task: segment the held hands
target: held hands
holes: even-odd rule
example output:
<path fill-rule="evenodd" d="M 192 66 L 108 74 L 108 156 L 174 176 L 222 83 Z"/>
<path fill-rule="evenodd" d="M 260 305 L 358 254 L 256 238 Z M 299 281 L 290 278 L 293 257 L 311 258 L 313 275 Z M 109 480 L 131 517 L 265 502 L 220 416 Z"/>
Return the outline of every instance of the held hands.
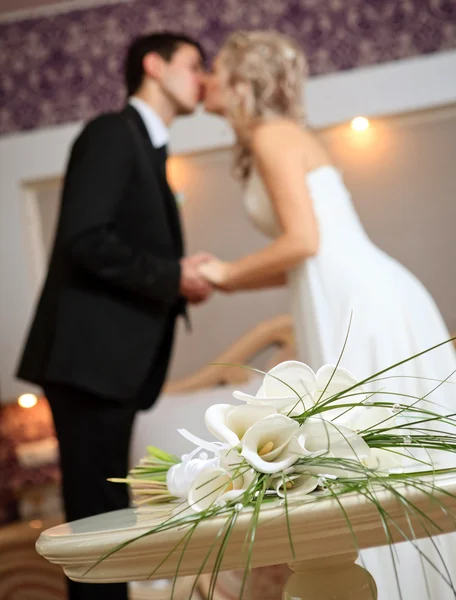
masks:
<path fill-rule="evenodd" d="M 209 299 L 213 291 L 213 285 L 201 274 L 200 267 L 202 264 L 211 260 L 212 256 L 207 253 L 199 253 L 192 256 L 181 259 L 181 275 L 180 292 L 191 304 L 198 304 Z"/>
<path fill-rule="evenodd" d="M 180 293 L 187 298 L 190 303 L 197 304 L 208 300 L 215 288 L 222 291 L 229 291 L 228 284 L 230 273 L 230 263 L 221 261 L 210 254 L 206 252 L 201 252 L 194 255 L 181 259 L 181 282 Z"/>
<path fill-rule="evenodd" d="M 230 263 L 222 261 L 212 256 L 209 260 L 200 262 L 199 271 L 216 289 L 223 291 L 229 291 L 228 283 L 230 278 Z"/>

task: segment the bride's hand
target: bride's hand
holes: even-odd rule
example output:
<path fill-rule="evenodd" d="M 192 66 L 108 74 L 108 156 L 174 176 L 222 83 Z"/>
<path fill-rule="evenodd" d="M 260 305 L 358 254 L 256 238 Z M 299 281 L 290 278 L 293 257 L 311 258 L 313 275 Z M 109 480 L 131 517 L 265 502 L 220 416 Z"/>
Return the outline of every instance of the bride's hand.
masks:
<path fill-rule="evenodd" d="M 216 288 L 227 291 L 226 286 L 229 274 L 229 263 L 214 258 L 201 264 L 199 268 L 200 273 Z"/>

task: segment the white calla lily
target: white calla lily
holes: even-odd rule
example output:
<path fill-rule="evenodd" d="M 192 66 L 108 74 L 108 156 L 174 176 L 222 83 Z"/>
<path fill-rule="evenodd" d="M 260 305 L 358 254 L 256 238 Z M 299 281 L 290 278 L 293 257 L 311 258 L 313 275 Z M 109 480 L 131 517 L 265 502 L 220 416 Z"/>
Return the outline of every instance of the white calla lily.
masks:
<path fill-rule="evenodd" d="M 290 441 L 299 428 L 299 424 L 295 420 L 280 414 L 273 414 L 257 422 L 248 429 L 243 438 L 241 454 L 254 469 L 262 473 L 275 473 L 286 469 L 292 465 L 298 460 L 299 455 L 290 453 L 288 446 Z"/>
<path fill-rule="evenodd" d="M 233 397 L 253 405 L 262 405 L 271 406 L 284 414 L 294 415 L 300 414 L 313 406 L 326 400 L 330 397 L 340 393 L 357 384 L 357 380 L 346 370 L 332 365 L 326 365 L 320 368 L 316 374 L 307 364 L 296 361 L 285 361 L 275 367 L 267 373 L 257 394 L 253 396 L 237 391 L 233 393 Z M 362 388 L 357 388 L 353 397 L 337 399 L 332 404 L 335 409 L 322 413 L 324 418 L 332 419 L 336 416 L 341 417 L 345 414 L 350 415 L 351 409 L 337 409 L 337 404 L 348 403 L 361 403 L 364 397 Z"/>
<path fill-rule="evenodd" d="M 399 429 L 392 429 L 397 424 L 397 415 L 391 408 L 372 406 L 358 412 L 353 420 L 353 429 L 361 434 L 368 433 L 376 429 L 388 429 L 388 434 L 393 435 L 404 436 L 404 431 Z M 392 446 L 391 450 L 379 448 L 371 448 L 371 453 L 366 463 L 369 468 L 382 471 L 386 471 L 402 466 L 411 459 L 406 450 Z"/>
<path fill-rule="evenodd" d="M 258 474 L 252 468 L 248 468 L 244 467 L 234 474 L 235 473 L 230 472 L 233 479 L 238 487 L 234 487 L 234 489 L 225 493 L 221 496 L 217 502 L 217 504 L 225 504 L 230 501 L 234 500 L 240 496 L 242 496 L 247 489 L 251 486 Z"/>
<path fill-rule="evenodd" d="M 212 468 L 220 466 L 220 458 L 216 457 L 211 459 L 206 459 L 194 458 L 174 465 L 167 471 L 167 486 L 170 493 L 174 496 L 180 498 L 187 498 L 190 489 L 196 477 L 203 471 Z"/>
<path fill-rule="evenodd" d="M 235 482 L 228 471 L 219 467 L 212 467 L 203 471 L 196 476 L 188 493 L 188 503 L 190 508 L 197 512 L 203 511 L 212 506 L 226 493 L 235 489 Z"/>
<path fill-rule="evenodd" d="M 392 409 L 385 407 L 371 406 L 367 406 L 359 409 L 350 421 L 350 427 L 356 431 L 361 433 L 365 432 L 367 433 L 375 429 L 387 429 L 395 427 L 397 419 L 396 415 Z M 388 431 L 389 435 L 394 432 Z"/>
<path fill-rule="evenodd" d="M 322 404 L 330 398 L 354 386 L 358 383 L 355 377 L 345 369 L 331 365 L 325 365 L 318 370 L 316 377 L 316 389 L 314 393 L 314 404 Z M 337 419 L 339 424 L 351 427 L 351 420 L 358 410 L 358 406 L 338 408 L 338 405 L 355 404 L 360 406 L 365 399 L 365 394 L 362 387 L 358 386 L 350 392 L 347 396 L 343 396 L 326 404 L 326 410 L 319 414 L 323 419 L 331 421 Z"/>
<path fill-rule="evenodd" d="M 389 429 L 395 427 L 398 418 L 392 409 L 384 407 L 371 406 L 357 412 L 352 422 L 353 429 L 362 434 L 377 429 L 388 429 L 388 435 L 395 435 L 404 436 L 404 432 L 400 430 Z M 387 471 L 391 469 L 403 466 L 411 457 L 407 456 L 407 450 L 392 446 L 391 450 L 379 448 L 371 448 L 370 456 L 367 459 L 366 464 L 369 468 L 382 471 Z"/>
<path fill-rule="evenodd" d="M 341 466 L 340 468 L 318 464 L 318 460 L 314 460 L 316 464 L 312 465 L 312 459 L 320 455 L 335 458 L 351 460 L 361 463 L 366 467 L 371 454 L 371 450 L 362 437 L 351 429 L 331 422 L 318 419 L 309 419 L 300 428 L 291 441 L 289 447 L 290 451 L 304 458 L 309 458 L 309 465 L 301 464 L 295 470 L 317 475 L 328 475 L 337 477 L 358 476 L 363 476 L 363 471 L 353 471 Z"/>
<path fill-rule="evenodd" d="M 391 448 L 391 450 L 378 448 L 371 448 L 371 452 L 370 455 L 366 461 L 366 465 L 371 469 L 385 472 L 402 466 L 408 462 L 413 462 L 412 458 L 406 454 L 406 448 Z"/>
<path fill-rule="evenodd" d="M 237 406 L 226 404 L 216 404 L 208 408 L 205 414 L 205 423 L 207 428 L 215 437 L 231 446 L 235 446 L 239 444 L 247 430 L 254 424 L 267 416 L 277 413 L 274 408 L 265 406 L 257 406 L 245 405 Z"/>
<path fill-rule="evenodd" d="M 256 475 L 253 469 L 244 469 L 237 471 L 231 472 L 221 467 L 210 467 L 198 474 L 194 480 L 187 496 L 188 503 L 190 508 L 197 512 L 203 511 L 212 506 L 220 506 L 241 496 L 253 481 Z"/>
<path fill-rule="evenodd" d="M 220 450 L 218 454 L 220 461 L 220 466 L 226 470 L 231 472 L 240 468 L 243 462 L 245 466 L 245 459 L 240 455 L 237 447 L 227 447 Z"/>
<path fill-rule="evenodd" d="M 358 382 L 351 373 L 344 369 L 333 365 L 328 364 L 321 367 L 316 374 L 316 399 L 322 401 L 343 391 L 357 384 Z M 358 392 L 360 388 L 356 388 L 356 392 Z"/>
<path fill-rule="evenodd" d="M 313 404 L 313 393 L 316 383 L 315 375 L 311 368 L 303 363 L 296 361 L 286 361 L 276 366 L 265 375 L 263 382 L 255 397 L 238 391 L 233 392 L 233 396 L 238 399 L 254 405 L 261 405 L 272 406 L 278 411 L 289 411 L 295 407 L 295 412 L 301 413 Z"/>
<path fill-rule="evenodd" d="M 274 479 L 273 486 L 279 498 L 290 498 L 296 499 L 298 497 L 307 495 L 316 489 L 318 485 L 318 478 L 312 475 L 298 473 L 287 476 L 285 482 L 283 477 Z M 286 494 L 284 490 L 284 482 L 286 487 Z"/>

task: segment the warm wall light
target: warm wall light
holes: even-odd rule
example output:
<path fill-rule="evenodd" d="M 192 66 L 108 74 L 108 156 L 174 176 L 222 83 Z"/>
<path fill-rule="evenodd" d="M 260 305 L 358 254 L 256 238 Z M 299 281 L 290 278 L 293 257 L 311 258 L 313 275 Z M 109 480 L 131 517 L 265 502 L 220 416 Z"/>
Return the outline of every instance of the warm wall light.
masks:
<path fill-rule="evenodd" d="M 22 394 L 18 399 L 18 403 L 21 407 L 26 408 L 31 408 L 35 406 L 37 404 L 38 400 L 36 395 L 32 394 Z"/>
<path fill-rule="evenodd" d="M 351 125 L 352 129 L 358 132 L 360 132 L 364 131 L 368 129 L 370 125 L 369 121 L 366 117 L 358 116 L 351 121 Z"/>

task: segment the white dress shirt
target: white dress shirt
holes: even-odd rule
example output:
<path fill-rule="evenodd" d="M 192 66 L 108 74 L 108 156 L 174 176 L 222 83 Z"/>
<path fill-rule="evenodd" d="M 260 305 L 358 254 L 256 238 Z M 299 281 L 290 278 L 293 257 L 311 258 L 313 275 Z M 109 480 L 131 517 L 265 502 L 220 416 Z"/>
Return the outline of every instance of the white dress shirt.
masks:
<path fill-rule="evenodd" d="M 152 143 L 155 148 L 158 148 L 168 144 L 169 138 L 169 130 L 161 118 L 151 106 L 143 100 L 135 96 L 129 97 L 129 104 L 133 106 L 139 113 L 145 125 Z"/>

